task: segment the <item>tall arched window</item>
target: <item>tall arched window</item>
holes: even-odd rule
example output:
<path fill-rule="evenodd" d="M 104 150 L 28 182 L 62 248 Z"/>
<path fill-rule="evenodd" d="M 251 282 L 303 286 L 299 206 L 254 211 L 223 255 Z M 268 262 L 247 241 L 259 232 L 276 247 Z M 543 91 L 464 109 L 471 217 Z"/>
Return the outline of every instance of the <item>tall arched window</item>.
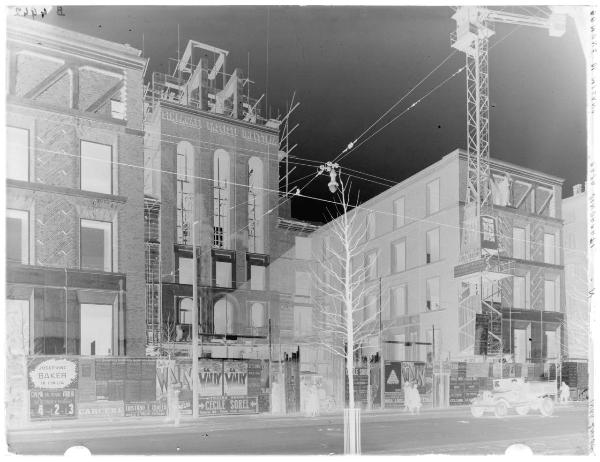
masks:
<path fill-rule="evenodd" d="M 192 215 L 193 193 L 193 174 L 194 150 L 191 144 L 185 140 L 177 144 L 177 202 L 177 242 L 180 244 L 191 244 L 191 228 L 190 230 Z"/>
<path fill-rule="evenodd" d="M 255 157 L 250 157 L 248 165 L 248 251 L 256 253 L 264 253 L 263 210 L 263 165 L 261 160 Z"/>
<path fill-rule="evenodd" d="M 223 297 L 216 302 L 214 306 L 213 320 L 214 324 L 214 334 L 226 334 L 233 333 L 234 315 L 234 305 L 227 297 Z"/>
<path fill-rule="evenodd" d="M 220 248 L 229 248 L 229 221 L 230 173 L 230 165 L 229 154 L 221 149 L 217 149 L 214 154 L 213 193 L 214 202 L 213 221 L 214 233 L 213 246 Z"/>

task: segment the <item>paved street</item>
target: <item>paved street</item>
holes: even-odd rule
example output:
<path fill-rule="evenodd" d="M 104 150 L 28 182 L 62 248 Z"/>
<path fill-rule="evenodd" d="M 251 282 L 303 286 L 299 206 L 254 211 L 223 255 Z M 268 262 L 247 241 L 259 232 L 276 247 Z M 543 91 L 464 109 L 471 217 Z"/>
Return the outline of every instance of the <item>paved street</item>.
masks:
<path fill-rule="evenodd" d="M 343 451 L 343 428 L 341 415 L 314 417 L 233 416 L 205 418 L 199 422 L 185 422 L 177 427 L 161 423 L 156 425 L 104 425 L 99 428 L 86 428 L 78 427 L 30 432 L 15 432 L 8 435 L 10 450 L 19 454 L 61 454 L 72 445 L 85 445 L 94 454 L 339 454 Z M 365 414 L 362 421 L 362 454 L 502 454 L 510 444 L 525 443 L 537 454 L 588 454 L 587 408 L 580 405 L 558 408 L 553 417 L 545 418 L 536 413 L 526 416 L 510 415 L 500 420 L 492 416 L 474 419 L 467 408 L 425 412 L 419 416 L 391 413 Z"/>

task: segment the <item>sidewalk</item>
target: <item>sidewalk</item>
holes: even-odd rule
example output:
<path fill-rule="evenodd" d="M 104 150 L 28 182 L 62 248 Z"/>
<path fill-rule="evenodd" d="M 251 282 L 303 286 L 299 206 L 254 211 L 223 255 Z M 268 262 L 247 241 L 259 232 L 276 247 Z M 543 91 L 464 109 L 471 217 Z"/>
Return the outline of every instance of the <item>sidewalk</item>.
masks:
<path fill-rule="evenodd" d="M 7 433 L 14 437 L 48 433 L 57 434 L 96 432 L 108 433 L 113 432 L 148 430 L 153 432 L 158 431 L 164 432 L 208 428 L 212 430 L 219 429 L 226 429 L 243 428 L 249 425 L 255 426 L 260 424 L 268 426 L 278 422 L 282 424 L 286 421 L 299 425 L 312 425 L 315 421 L 331 419 L 333 424 L 342 424 L 343 409 L 328 413 L 322 413 L 318 416 L 308 417 L 301 414 L 276 415 L 268 413 L 254 414 L 208 415 L 199 417 L 195 419 L 190 415 L 181 416 L 179 424 L 166 417 L 122 417 L 110 419 L 78 419 L 55 421 L 29 422 L 27 426 L 19 428 L 7 429 Z M 470 417 L 469 406 L 465 405 L 438 409 L 428 408 L 422 409 L 420 415 L 425 416 L 436 414 L 441 416 L 466 415 Z M 362 417 L 371 420 L 381 416 L 414 417 L 400 409 L 375 409 L 362 411 Z M 567 405 L 557 405 L 557 409 L 574 409 L 587 406 L 589 402 L 571 402 Z"/>

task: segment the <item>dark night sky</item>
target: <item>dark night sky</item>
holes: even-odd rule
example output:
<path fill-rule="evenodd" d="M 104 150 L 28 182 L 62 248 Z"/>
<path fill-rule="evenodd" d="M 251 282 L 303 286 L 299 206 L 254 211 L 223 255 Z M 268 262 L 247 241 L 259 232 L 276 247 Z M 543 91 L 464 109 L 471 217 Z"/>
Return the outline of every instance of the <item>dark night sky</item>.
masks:
<path fill-rule="evenodd" d="M 177 57 L 177 24 L 180 26 L 181 48 L 191 39 L 229 50 L 227 71 L 239 66 L 246 71 L 250 52 L 250 78 L 256 83 L 251 94 L 258 98 L 266 89 L 267 23 L 269 34 L 268 103 L 274 113 L 283 112 L 294 91 L 301 104 L 292 119 L 301 126 L 290 136 L 292 144 L 299 143 L 293 155 L 325 162 L 331 159 L 454 50 L 450 47 L 450 35 L 455 26 L 450 7 L 391 7 L 195 6 L 64 6 L 65 17 L 52 13 L 43 21 L 69 29 L 142 48 L 143 32 L 145 56 L 151 58 L 147 78 L 155 71 L 168 71 L 169 59 Z M 549 37 L 546 30 L 522 27 L 493 47 L 516 26 L 498 24 L 490 43 L 491 156 L 565 178 L 564 195 L 571 195 L 571 185 L 584 182 L 586 170 L 585 85 L 584 59 L 573 21 L 569 19 L 566 34 L 560 38 Z M 465 76 L 463 72 L 444 85 L 345 159 L 341 165 L 400 182 L 455 149 L 466 147 L 466 107 Z M 457 53 L 386 118 L 383 123 L 400 112 L 464 65 L 464 54 Z M 293 213 L 296 218 L 322 221 L 323 203 L 307 199 L 295 199 Z M 354 186 L 365 200 L 387 189 L 382 185 L 353 180 Z M 324 177 L 312 183 L 303 193 L 331 199 Z M 312 170 L 299 165 L 292 175 L 292 179 L 309 174 Z M 521 7 L 506 7 L 508 11 L 525 12 Z"/>

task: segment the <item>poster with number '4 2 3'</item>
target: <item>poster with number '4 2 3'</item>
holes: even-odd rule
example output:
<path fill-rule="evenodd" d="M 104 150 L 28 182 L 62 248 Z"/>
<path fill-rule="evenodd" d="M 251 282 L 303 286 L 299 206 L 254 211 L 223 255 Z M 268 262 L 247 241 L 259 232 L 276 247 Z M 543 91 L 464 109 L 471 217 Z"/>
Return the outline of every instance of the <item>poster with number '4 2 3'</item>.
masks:
<path fill-rule="evenodd" d="M 76 390 L 72 389 L 61 389 L 59 390 L 30 390 L 30 418 L 33 420 L 45 420 L 56 419 L 73 418 L 77 417 L 76 402 Z"/>

